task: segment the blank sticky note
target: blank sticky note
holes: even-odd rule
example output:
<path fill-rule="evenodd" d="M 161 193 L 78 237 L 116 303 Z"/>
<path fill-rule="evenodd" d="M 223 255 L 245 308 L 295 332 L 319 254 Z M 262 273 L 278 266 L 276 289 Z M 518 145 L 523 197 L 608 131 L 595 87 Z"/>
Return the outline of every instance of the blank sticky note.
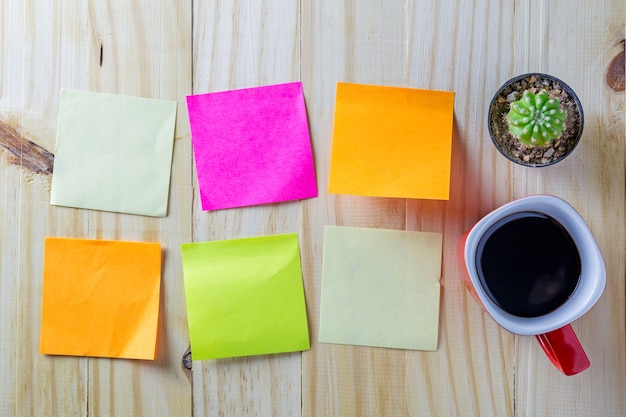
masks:
<path fill-rule="evenodd" d="M 310 348 L 298 240 L 296 233 L 273 236 L 184 244 L 182 250 L 185 289 L 192 357 L 196 360 L 278 353 L 306 350 Z"/>
<path fill-rule="evenodd" d="M 40 350 L 41 354 L 103 357 L 152 360 L 156 358 L 160 292 L 161 264 L 161 244 L 152 243 L 56 238 L 45 238 L 42 315 Z"/>
<path fill-rule="evenodd" d="M 61 90 L 54 167 L 51 186 L 51 204 L 79 208 L 161 217 L 167 214 L 177 103 L 172 101 L 83 91 Z"/>
<path fill-rule="evenodd" d="M 273 203 L 317 197 L 317 190 L 307 118 L 301 81 L 282 84 L 189 96 L 187 100 L 193 147 L 201 201 L 203 211 Z"/>
<path fill-rule="evenodd" d="M 415 232 L 332 226 L 325 226 L 323 256 L 323 273 L 321 291 L 319 342 L 330 343 L 433 351 L 437 349 L 438 339 L 441 265 L 442 255 L 442 235 L 438 233 Z"/>
<path fill-rule="evenodd" d="M 449 92 L 344 83 L 338 83 L 337 87 L 330 168 L 329 193 L 384 197 L 447 200 L 449 196 L 454 93 Z"/>

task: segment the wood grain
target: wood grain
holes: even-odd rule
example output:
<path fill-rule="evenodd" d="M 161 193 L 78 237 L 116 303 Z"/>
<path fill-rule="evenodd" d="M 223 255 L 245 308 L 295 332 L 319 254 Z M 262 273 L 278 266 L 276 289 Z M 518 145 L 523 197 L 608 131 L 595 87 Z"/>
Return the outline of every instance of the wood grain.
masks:
<path fill-rule="evenodd" d="M 327 224 L 398 229 L 405 229 L 406 201 L 401 199 L 381 199 L 327 194 L 332 126 L 336 83 L 340 81 L 404 86 L 406 22 L 403 2 L 393 1 L 373 5 L 373 9 L 362 8 L 355 2 L 320 1 L 303 5 L 303 80 L 307 93 L 312 136 L 319 187 L 322 192 L 319 198 L 305 203 L 305 222 L 309 244 L 303 253 L 310 320 L 312 331 L 312 350 L 303 354 L 303 416 L 333 415 L 401 415 L 405 413 L 408 374 L 405 365 L 412 352 L 387 349 L 365 349 L 358 347 L 321 344 L 317 342 L 320 294 L 323 226 Z"/>
<path fill-rule="evenodd" d="M 8 250 L 3 250 L 2 296 L 16 301 L 3 303 L 2 312 L 8 314 L 7 343 L 2 343 L 2 373 L 9 386 L 2 390 L 2 415 L 191 415 L 191 381 L 181 363 L 188 341 L 181 280 L 179 244 L 191 238 L 191 159 L 186 112 L 184 106 L 179 112 L 173 170 L 169 216 L 162 220 L 49 206 L 49 178 L 34 177 L 30 171 L 19 169 L 14 173 L 3 157 L 3 195 L 18 197 L 3 200 L 12 204 L 2 211 L 2 220 L 15 209 L 14 220 L 6 225 Z M 88 2 L 50 4 L 42 1 L 29 1 L 22 6 L 2 1 L 3 39 L 6 46 L 3 50 L 2 116 L 15 121 L 21 130 L 32 133 L 46 149 L 54 149 L 54 136 L 60 87 L 171 99 L 181 102 L 191 91 L 191 32 L 191 9 L 187 3 L 174 1 L 144 2 L 113 8 Z M 43 356 L 38 353 L 43 247 L 43 237 L 56 236 L 151 241 L 161 242 L 164 249 L 163 280 L 158 361 L 152 362 Z M 18 160 L 24 161 L 24 147 Z M 5 267 L 4 256 L 12 260 Z"/>
<path fill-rule="evenodd" d="M 194 6 L 194 67 L 193 92 L 197 94 L 295 81 L 300 79 L 300 10 L 298 2 L 283 2 L 277 1 L 259 2 L 244 0 L 237 0 L 230 2 L 197 2 Z M 236 415 L 283 416 L 295 416 L 301 413 L 301 354 L 291 354 L 193 362 L 194 416 Z M 286 233 L 299 233 L 301 246 L 306 244 L 302 237 L 302 203 L 294 202 L 208 212 L 202 211 L 199 198 L 195 198 L 193 209 L 193 241 L 219 240 Z"/>
<path fill-rule="evenodd" d="M 608 53 L 623 34 L 624 7 L 605 3 L 598 7 L 560 8 L 550 2 L 531 2 L 524 12 L 524 20 L 537 23 L 535 29 L 526 24 L 527 30 L 517 32 L 518 43 L 536 44 L 535 53 L 529 58 L 528 66 L 560 77 L 573 87 L 583 102 L 586 116 L 581 149 L 577 149 L 572 159 L 536 178 L 532 188 L 528 186 L 524 191 L 553 193 L 570 201 L 586 220 L 598 242 L 607 267 L 607 284 L 604 295 L 590 313 L 577 320 L 573 325 L 589 355 L 592 364 L 590 370 L 574 378 L 563 378 L 551 368 L 542 366 L 542 353 L 531 340 L 517 338 L 519 369 L 516 388 L 521 400 L 517 404 L 522 415 L 538 414 L 546 416 L 569 415 L 597 415 L 601 409 L 608 415 L 619 415 L 625 409 L 624 386 L 625 350 L 611 346 L 611 340 L 624 340 L 624 309 L 614 309 L 623 302 L 616 300 L 625 292 L 624 279 L 624 185 L 622 179 L 624 167 L 624 127 L 618 129 L 611 125 L 618 107 L 613 107 L 624 97 L 604 85 L 605 72 L 613 56 Z M 584 32 L 587 36 L 572 36 L 571 25 Z M 592 20 L 605 22 L 601 28 L 593 24 Z M 568 45 L 567 50 L 559 45 Z"/>
<path fill-rule="evenodd" d="M 431 396 L 441 397 L 441 393 L 433 391 L 433 387 L 458 400 L 454 403 L 436 402 L 433 415 L 514 415 L 513 391 L 514 387 L 514 338 L 508 333 L 498 328 L 475 304 L 459 280 L 459 272 L 455 255 L 456 244 L 462 233 L 484 214 L 510 198 L 507 194 L 498 191 L 497 178 L 500 159 L 486 141 L 486 113 L 482 111 L 501 74 L 510 62 L 510 58 L 500 55 L 500 45 L 506 45 L 511 36 L 506 25 L 501 24 L 514 15 L 513 7 L 504 3 L 498 7 L 493 7 L 493 3 L 475 2 L 458 7 L 441 7 L 426 14 L 417 4 L 410 9 L 414 35 L 409 37 L 410 65 L 410 81 L 413 86 L 425 85 L 429 88 L 456 91 L 451 182 L 451 196 L 449 202 L 430 202 L 410 201 L 408 207 L 410 229 L 439 231 L 444 234 L 444 253 L 442 280 L 444 292 L 441 313 L 441 334 L 447 341 L 439 347 L 445 358 L 445 367 L 435 358 L 430 359 L 430 365 L 448 370 L 439 384 L 433 385 L 427 377 L 421 380 L 422 389 L 432 392 Z M 425 61 L 430 68 L 441 68 L 441 71 L 422 72 L 417 70 Z M 418 29 L 426 25 L 428 30 Z M 489 396 L 490 402 L 482 401 Z"/>
<path fill-rule="evenodd" d="M 0 416 L 425 416 L 626 416 L 626 384 L 625 95 L 623 90 L 625 22 L 624 1 L 542 0 L 436 2 L 424 0 L 368 0 L 232 1 L 162 0 L 49 2 L 0 0 L 0 376 Z M 550 364 L 532 337 L 515 336 L 501 329 L 475 304 L 461 283 L 455 247 L 459 236 L 482 216 L 507 201 L 537 193 L 555 194 L 569 201 L 587 221 L 598 242 L 607 267 L 607 288 L 596 307 L 572 324 L 589 355 L 592 368 L 575 377 L 564 377 Z M 312 347 L 309 352 L 192 362 L 190 371 L 182 362 L 189 348 L 180 249 L 181 243 L 296 232 L 299 236 Z M 439 349 L 433 353 L 317 343 L 324 228 L 326 224 L 437 232 L 444 235 Z M 158 360 L 140 361 L 44 356 L 38 353 L 44 236 L 57 236 L 161 242 L 164 254 Z M 50 206 L 48 168 L 54 152 L 59 91 L 62 87 L 177 100 L 179 104 L 168 215 L 163 219 Z M 211 212 L 202 211 L 198 197 L 185 95 L 295 81 L 303 82 L 320 197 L 301 201 Z M 451 188 L 450 201 L 427 201 L 335 195 L 327 193 L 335 91 L 338 81 L 455 91 Z M 585 111 L 585 130 L 579 147 L 563 163 L 540 170 L 515 166 L 497 153 L 486 132 L 486 106 L 494 91 L 509 78 L 528 71 L 547 72 L 564 80 L 578 93 Z"/>

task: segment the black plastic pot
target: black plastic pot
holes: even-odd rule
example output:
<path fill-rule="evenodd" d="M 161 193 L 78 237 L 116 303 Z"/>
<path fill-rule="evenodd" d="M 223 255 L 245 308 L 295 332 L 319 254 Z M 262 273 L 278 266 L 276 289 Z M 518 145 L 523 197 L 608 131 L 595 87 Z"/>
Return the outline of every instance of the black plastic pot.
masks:
<path fill-rule="evenodd" d="M 581 103 L 574 91 L 565 83 L 556 77 L 542 73 L 527 73 L 515 77 L 509 80 L 498 89 L 490 102 L 488 116 L 488 130 L 494 144 L 501 154 L 514 163 L 530 167 L 543 167 L 552 165 L 561 161 L 571 154 L 578 144 L 582 135 L 584 123 L 584 115 Z M 522 95 L 526 89 L 545 89 L 553 96 L 557 96 L 568 112 L 564 132 L 560 138 L 553 140 L 549 146 L 543 147 L 531 147 L 524 145 L 509 132 L 506 116 L 512 102 Z"/>

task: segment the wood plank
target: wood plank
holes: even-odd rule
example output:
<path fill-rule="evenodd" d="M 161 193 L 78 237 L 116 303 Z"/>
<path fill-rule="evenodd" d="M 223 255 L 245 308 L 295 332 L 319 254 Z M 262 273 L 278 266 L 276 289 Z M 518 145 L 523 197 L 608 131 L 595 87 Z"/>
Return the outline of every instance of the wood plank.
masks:
<path fill-rule="evenodd" d="M 192 194 L 190 165 L 191 161 L 191 148 L 185 97 L 191 92 L 191 6 L 188 2 L 162 0 L 118 4 L 115 8 L 103 3 L 88 3 L 87 14 L 74 21 L 90 27 L 89 36 L 82 41 L 88 46 L 89 81 L 84 87 L 90 90 L 164 99 L 177 100 L 178 104 L 169 206 L 167 218 L 157 218 L 92 211 L 89 215 L 89 237 L 96 239 L 112 239 L 161 243 L 163 252 L 162 295 L 159 329 L 158 357 L 155 362 L 89 359 L 89 415 L 131 415 L 162 416 L 191 415 L 191 375 L 183 365 L 183 358 L 189 346 L 181 265 L 180 244 L 191 239 L 191 210 Z"/>
<path fill-rule="evenodd" d="M 303 43 L 302 76 L 307 94 L 316 166 L 320 187 L 320 197 L 305 203 L 304 214 L 304 226 L 307 233 L 307 244 L 304 250 L 304 262 L 309 314 L 312 331 L 312 350 L 303 354 L 303 416 L 333 415 L 406 415 L 409 403 L 413 402 L 412 371 L 406 366 L 415 353 L 399 350 L 335 345 L 318 343 L 319 309 L 324 225 L 338 225 L 396 229 L 405 229 L 405 199 L 389 199 L 327 194 L 336 83 L 340 81 L 381 85 L 405 86 L 406 31 L 405 2 L 392 1 L 364 7 L 352 1 L 320 1 L 303 3 L 302 39 Z"/>
<path fill-rule="evenodd" d="M 12 371 L 15 383 L 14 397 L 8 401 L 12 406 L 11 415 L 60 415 L 71 409 L 83 413 L 87 403 L 87 359 L 43 356 L 38 353 L 41 308 L 43 241 L 46 235 L 55 235 L 57 231 L 78 235 L 86 232 L 86 216 L 82 213 L 70 212 L 58 214 L 55 208 L 49 206 L 50 175 L 36 174 L 24 168 L 19 171 L 20 182 L 10 185 L 18 187 L 16 204 L 19 209 L 17 227 L 10 239 L 17 248 L 15 260 L 18 266 L 11 278 L 16 286 L 17 315 L 13 316 L 18 348 L 14 358 Z M 8 18 L 11 22 L 10 45 L 21 45 L 7 48 L 7 69 L 10 82 L 9 91 L 15 91 L 5 103 L 5 115 L 15 121 L 15 127 L 23 137 L 48 150 L 54 149 L 55 119 L 48 116 L 56 113 L 60 75 L 58 64 L 62 58 L 58 53 L 62 35 L 59 29 L 62 18 L 62 6 L 38 1 L 29 1 L 18 7 L 10 8 Z"/>
<path fill-rule="evenodd" d="M 19 347 L 18 342 L 18 285 L 20 273 L 19 265 L 20 251 L 19 238 L 20 212 L 21 206 L 15 202 L 21 201 L 22 184 L 21 183 L 22 175 L 19 158 L 4 149 L 4 135 L 2 135 L 3 146 L 0 152 L 0 327 L 0 374 L 4 377 L 0 378 L 0 414 L 8 416 L 15 414 L 17 395 L 17 369 L 16 364 Z M 17 59 L 23 55 L 24 43 L 13 40 L 23 34 L 23 17 L 21 8 L 14 3 L 4 2 L 0 8 L 0 48 L 4 51 L 0 55 L 0 122 L 3 128 L 18 129 L 21 119 L 21 109 L 22 61 Z"/>
<path fill-rule="evenodd" d="M 625 333 L 624 234 L 624 95 L 611 90 L 605 83 L 606 68 L 615 55 L 615 48 L 624 37 L 624 2 L 604 1 L 591 5 L 581 1 L 536 1 L 519 3 L 520 9 L 515 21 L 517 54 L 527 58 L 517 65 L 518 72 L 531 70 L 549 73 L 560 78 L 577 92 L 585 112 L 585 126 L 581 143 L 571 156 L 557 166 L 540 170 L 533 176 L 528 176 L 524 189 L 517 189 L 518 193 L 546 192 L 565 198 L 577 209 L 589 225 L 600 247 L 607 269 L 607 284 L 604 295 L 592 310 L 572 324 L 591 361 L 591 368 L 576 377 L 566 378 L 552 367 L 532 338 L 518 338 L 518 368 L 516 380 L 517 413 L 521 416 L 541 415 L 614 416 L 624 415 L 626 404 L 623 393 L 626 386 Z"/>
<path fill-rule="evenodd" d="M 194 63 L 193 92 L 197 94 L 296 81 L 300 80 L 300 11 L 298 2 L 237 0 L 232 2 L 194 2 Z M 193 382 L 194 416 L 228 415 L 296 416 L 301 414 L 301 353 L 291 353 L 193 362 Z M 302 202 L 293 202 L 207 212 L 202 212 L 194 171 L 193 241 L 208 241 L 289 233 L 299 233 L 301 247 L 306 243 L 302 234 Z"/>
<path fill-rule="evenodd" d="M 430 201 L 410 200 L 407 209 L 407 229 L 438 232 L 444 234 L 444 252 L 442 274 L 441 341 L 436 355 L 419 355 L 410 364 L 416 375 L 413 382 L 415 393 L 427 398 L 454 398 L 454 401 L 433 401 L 431 415 L 514 415 L 514 381 L 515 337 L 501 329 L 482 312 L 462 284 L 456 254 L 456 245 L 461 235 L 486 212 L 507 201 L 506 164 L 495 152 L 486 133 L 486 108 L 490 99 L 491 84 L 498 85 L 498 74 L 506 71 L 512 60 L 508 47 L 512 38 L 512 27 L 495 23 L 513 18 L 513 7 L 504 3 L 465 2 L 459 5 L 442 2 L 435 5 L 417 2 L 409 8 L 410 32 L 408 38 L 408 82 L 411 87 L 455 91 L 455 109 L 450 197 L 449 201 Z M 504 172 L 504 178 L 493 175 L 494 169 Z"/>

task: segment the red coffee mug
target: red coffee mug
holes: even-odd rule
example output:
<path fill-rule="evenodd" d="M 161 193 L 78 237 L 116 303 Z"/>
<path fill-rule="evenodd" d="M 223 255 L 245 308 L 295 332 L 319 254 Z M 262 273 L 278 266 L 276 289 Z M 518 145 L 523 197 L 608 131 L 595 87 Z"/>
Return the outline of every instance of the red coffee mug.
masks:
<path fill-rule="evenodd" d="M 590 363 L 586 354 L 570 324 L 589 310 L 597 301 L 604 290 L 606 279 L 606 270 L 600 251 L 591 232 L 583 219 L 575 209 L 562 199 L 549 195 L 535 195 L 513 201 L 495 210 L 484 217 L 461 237 L 457 249 L 458 258 L 466 287 L 482 307 L 500 326 L 513 333 L 521 335 L 534 335 L 545 353 L 555 366 L 566 375 L 574 375 L 588 368 Z M 573 241 L 580 259 L 580 276 L 577 286 L 567 300 L 554 310 L 536 317 L 522 317 L 511 314 L 501 308 L 492 298 L 479 277 L 477 254 L 479 243 L 493 225 L 512 215 L 525 212 L 540 213 L 553 219 L 565 229 Z"/>

